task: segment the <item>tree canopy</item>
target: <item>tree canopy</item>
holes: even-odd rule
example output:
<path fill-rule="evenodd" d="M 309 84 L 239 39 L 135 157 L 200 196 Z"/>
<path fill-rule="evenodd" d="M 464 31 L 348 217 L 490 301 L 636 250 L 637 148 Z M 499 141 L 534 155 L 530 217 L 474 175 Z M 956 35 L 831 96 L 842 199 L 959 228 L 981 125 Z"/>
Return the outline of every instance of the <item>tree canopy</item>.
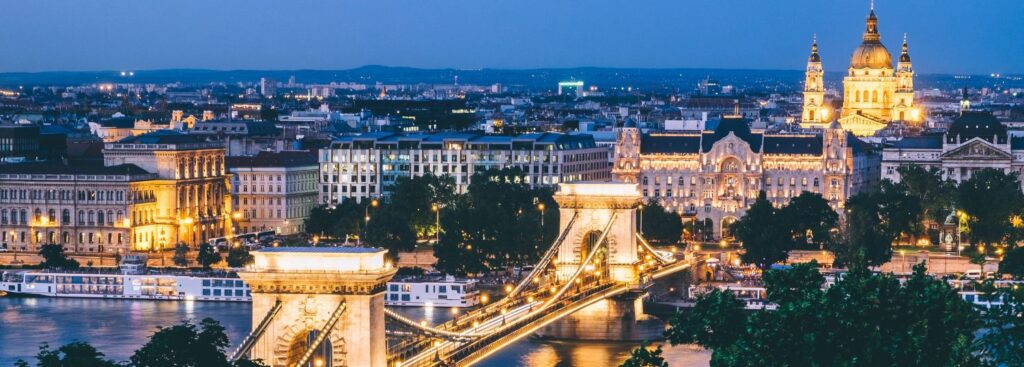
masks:
<path fill-rule="evenodd" d="M 43 260 L 40 265 L 47 268 L 56 269 L 64 269 L 68 270 L 77 269 L 80 265 L 77 261 L 68 257 L 63 246 L 59 244 L 46 244 L 40 247 L 39 255 L 43 258 Z"/>
<path fill-rule="evenodd" d="M 1021 210 L 1024 205 L 1024 194 L 1021 190 L 1021 186 L 1016 173 L 1005 173 L 1001 170 L 993 169 L 983 169 L 973 174 L 968 180 L 960 183 L 957 192 L 957 200 L 960 209 L 968 215 L 967 226 L 968 234 L 972 244 L 992 244 L 1008 241 L 1015 231 L 1019 231 L 1020 225 L 1012 222 L 1015 216 L 1019 221 Z"/>
<path fill-rule="evenodd" d="M 711 366 L 975 366 L 981 363 L 972 342 L 979 323 L 978 314 L 945 282 L 927 276 L 923 265 L 916 266 L 912 277 L 903 284 L 892 275 L 878 275 L 862 270 L 851 272 L 828 289 L 821 289 L 823 278 L 817 271 L 817 263 L 799 264 L 788 270 L 773 270 L 766 273 L 765 280 L 769 300 L 777 304 L 777 309 L 748 314 L 731 294 L 715 291 L 700 297 L 691 312 L 677 314 L 671 321 L 666 336 L 672 344 L 695 343 L 713 350 Z"/>
<path fill-rule="evenodd" d="M 644 238 L 652 244 L 661 246 L 668 245 L 674 245 L 680 241 L 682 234 L 683 226 L 681 218 L 678 213 L 667 210 L 657 200 L 651 199 L 645 205 L 641 212 L 643 226 L 642 230 Z"/>
<path fill-rule="evenodd" d="M 742 261 L 751 264 L 756 264 L 759 268 L 764 269 L 775 263 L 786 259 L 789 251 L 794 247 L 790 229 L 778 214 L 778 210 L 767 200 L 765 191 L 761 191 L 755 201 L 746 212 L 744 216 L 731 225 L 731 231 L 737 240 L 741 242 L 744 250 L 741 256 Z"/>

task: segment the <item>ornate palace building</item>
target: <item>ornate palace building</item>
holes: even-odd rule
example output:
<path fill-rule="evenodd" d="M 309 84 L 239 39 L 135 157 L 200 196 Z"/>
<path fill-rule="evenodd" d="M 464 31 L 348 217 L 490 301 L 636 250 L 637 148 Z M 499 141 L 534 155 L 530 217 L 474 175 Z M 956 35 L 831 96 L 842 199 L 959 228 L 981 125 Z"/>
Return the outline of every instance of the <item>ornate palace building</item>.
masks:
<path fill-rule="evenodd" d="M 843 103 L 838 120 L 843 129 L 850 131 L 859 136 L 870 136 L 894 121 L 918 123 L 923 119 L 923 113 L 914 103 L 913 77 L 914 73 L 905 36 L 901 52 L 894 69 L 892 55 L 881 42 L 881 36 L 878 30 L 878 20 L 872 8 L 867 20 L 862 43 L 853 52 L 847 74 L 843 81 Z M 825 128 L 836 116 L 824 98 L 825 92 L 823 76 L 824 72 L 815 40 L 806 70 L 803 109 L 801 125 L 806 128 Z"/>
<path fill-rule="evenodd" d="M 228 176 L 225 170 L 223 146 L 175 131 L 164 130 L 122 139 L 115 143 L 106 143 L 104 151 L 105 164 L 88 164 L 70 165 L 58 162 L 28 163 L 0 165 L 0 202 L 5 203 L 0 210 L 0 247 L 25 251 L 37 251 L 42 245 L 52 243 L 63 244 L 67 250 L 75 253 L 162 249 L 170 248 L 180 241 L 195 247 L 198 243 L 230 233 L 231 206 Z"/>
<path fill-rule="evenodd" d="M 883 150 L 882 167 L 882 177 L 898 182 L 901 178 L 896 168 L 906 165 L 917 165 L 929 169 L 938 169 L 944 178 L 958 183 L 968 179 L 976 172 L 985 168 L 992 168 L 1024 175 L 1024 137 L 1009 137 L 1006 127 L 990 113 L 964 110 L 944 134 L 928 135 L 916 137 L 908 137 Z"/>
<path fill-rule="evenodd" d="M 773 135 L 750 131 L 747 120 L 736 117 L 726 117 L 720 121 L 715 129 L 692 134 L 664 133 L 643 134 L 637 127 L 628 125 L 618 130 L 613 174 L 617 180 L 640 184 L 644 198 L 657 200 L 665 206 L 703 223 L 706 228 L 713 228 L 714 235 L 720 237 L 730 223 L 741 217 L 763 189 L 773 204 L 781 206 L 804 191 L 819 193 L 837 209 L 841 208 L 846 198 L 875 183 L 878 178 L 878 155 L 871 152 L 864 143 L 835 124 L 827 127 L 818 135 Z"/>

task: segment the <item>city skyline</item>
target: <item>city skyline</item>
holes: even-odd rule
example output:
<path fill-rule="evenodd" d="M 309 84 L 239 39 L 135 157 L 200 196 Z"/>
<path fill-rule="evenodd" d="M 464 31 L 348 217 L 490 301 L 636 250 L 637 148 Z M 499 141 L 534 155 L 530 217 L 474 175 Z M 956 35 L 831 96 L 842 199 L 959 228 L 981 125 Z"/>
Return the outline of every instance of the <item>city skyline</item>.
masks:
<path fill-rule="evenodd" d="M 804 66 L 812 38 L 816 33 L 825 71 L 844 71 L 851 51 L 859 42 L 869 1 L 848 1 L 824 8 L 808 0 L 781 3 L 737 2 L 729 3 L 656 1 L 641 7 L 624 7 L 601 1 L 585 7 L 570 3 L 472 2 L 455 1 L 428 4 L 358 3 L 302 3 L 283 6 L 266 2 L 139 4 L 119 1 L 23 3 L 10 4 L 0 19 L 6 31 L 0 33 L 0 54 L 11 56 L 0 60 L 0 72 L 189 69 L 239 70 L 244 69 L 350 69 L 365 65 L 472 69 L 481 68 L 514 69 L 592 67 L 629 68 L 705 68 L 774 70 L 800 70 Z M 1011 74 L 1024 72 L 1024 43 L 1013 40 L 1024 28 L 1024 24 L 1010 19 L 1024 11 L 1024 3 L 1006 0 L 971 6 L 952 1 L 879 1 L 876 5 L 882 42 L 895 53 L 904 33 L 909 35 L 910 50 L 919 73 Z"/>

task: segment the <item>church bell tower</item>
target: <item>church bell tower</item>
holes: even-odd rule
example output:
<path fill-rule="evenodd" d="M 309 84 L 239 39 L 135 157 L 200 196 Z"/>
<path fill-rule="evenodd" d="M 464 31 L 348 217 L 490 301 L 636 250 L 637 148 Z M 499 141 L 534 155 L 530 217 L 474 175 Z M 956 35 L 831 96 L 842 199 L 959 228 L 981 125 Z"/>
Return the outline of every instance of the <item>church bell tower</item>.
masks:
<path fill-rule="evenodd" d="M 824 92 L 823 71 L 821 59 L 818 53 L 818 47 L 815 36 L 812 46 L 805 73 L 805 82 L 803 94 L 803 109 L 801 121 L 801 127 L 806 128 L 820 128 L 827 127 L 831 117 L 830 110 L 824 100 Z"/>

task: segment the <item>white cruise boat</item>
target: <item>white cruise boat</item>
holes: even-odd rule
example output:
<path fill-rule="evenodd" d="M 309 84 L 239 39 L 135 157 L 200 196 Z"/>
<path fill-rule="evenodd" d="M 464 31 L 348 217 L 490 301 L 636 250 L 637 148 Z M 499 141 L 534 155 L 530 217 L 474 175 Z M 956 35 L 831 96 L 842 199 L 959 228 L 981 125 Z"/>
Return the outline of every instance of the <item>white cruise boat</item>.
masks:
<path fill-rule="evenodd" d="M 71 271 L 33 270 L 7 271 L 0 274 L 0 291 L 5 291 L 11 295 L 80 298 L 158 300 L 232 301 L 247 302 L 251 300 L 249 287 L 240 279 L 226 275 L 222 276 L 194 275 L 182 273 L 164 273 L 146 270 L 146 257 L 141 255 L 126 255 L 119 269 L 86 269 Z"/>
<path fill-rule="evenodd" d="M 462 307 L 472 307 L 480 304 L 480 293 L 476 286 L 477 281 L 472 279 L 457 279 L 451 276 L 435 279 L 420 277 L 392 280 L 388 285 L 385 296 L 385 306 L 392 306 Z"/>

